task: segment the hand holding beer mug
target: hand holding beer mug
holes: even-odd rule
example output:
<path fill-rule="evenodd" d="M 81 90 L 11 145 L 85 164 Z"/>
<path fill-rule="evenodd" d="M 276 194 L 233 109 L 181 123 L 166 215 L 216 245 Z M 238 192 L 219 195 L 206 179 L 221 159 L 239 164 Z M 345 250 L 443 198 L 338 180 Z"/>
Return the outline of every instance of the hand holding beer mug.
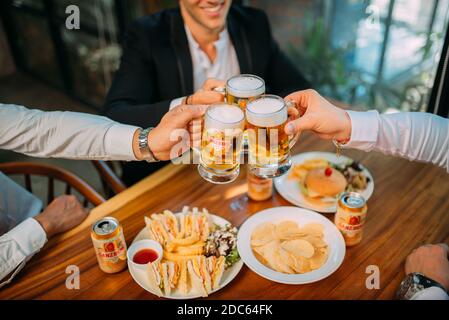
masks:
<path fill-rule="evenodd" d="M 298 134 L 290 138 L 285 132 L 284 128 L 288 119 L 288 104 L 280 97 L 273 95 L 265 95 L 249 103 L 246 107 L 247 132 L 249 140 L 249 170 L 257 176 L 265 178 L 274 178 L 284 174 L 291 168 L 290 153 L 290 149 L 297 142 Z"/>
<path fill-rule="evenodd" d="M 238 177 L 240 170 L 240 159 L 243 133 L 245 125 L 245 119 L 243 111 L 238 107 L 222 103 L 210 106 L 207 111 L 205 116 L 202 135 L 200 158 L 200 162 L 198 169 L 201 176 L 207 181 L 218 184 L 230 183 Z"/>
<path fill-rule="evenodd" d="M 221 88 L 225 85 L 225 81 L 220 80 L 212 78 L 208 78 L 204 83 L 201 88 L 192 95 L 186 97 L 184 101 L 185 104 L 194 105 L 201 105 L 205 104 L 209 105 L 210 104 L 222 102 L 224 98 L 223 94 L 216 90 L 217 88 Z"/>

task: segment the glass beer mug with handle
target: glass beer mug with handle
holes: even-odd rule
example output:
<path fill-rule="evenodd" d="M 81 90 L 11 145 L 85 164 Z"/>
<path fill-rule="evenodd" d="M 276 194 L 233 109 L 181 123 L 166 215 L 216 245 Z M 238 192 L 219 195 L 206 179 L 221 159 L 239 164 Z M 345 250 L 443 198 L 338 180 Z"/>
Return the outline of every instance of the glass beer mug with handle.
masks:
<path fill-rule="evenodd" d="M 265 83 L 263 79 L 257 76 L 248 74 L 242 74 L 231 78 L 227 81 L 226 88 L 226 103 L 238 106 L 243 110 L 245 110 L 247 104 L 251 101 L 258 98 L 265 93 Z"/>
<path fill-rule="evenodd" d="M 244 112 L 247 104 L 263 95 L 265 92 L 265 81 L 261 78 L 255 75 L 247 74 L 242 74 L 229 78 L 226 83 L 226 87 L 220 87 L 213 89 L 216 91 L 222 93 L 225 97 L 225 101 L 230 105 L 234 105 L 240 107 Z M 248 147 L 248 139 L 245 131 L 243 138 L 243 153 L 247 153 Z M 246 124 L 245 127 L 246 130 Z"/>
<path fill-rule="evenodd" d="M 240 170 L 240 161 L 242 144 L 242 140 L 245 123 L 245 119 L 244 112 L 238 107 L 222 103 L 210 106 L 205 114 L 202 134 L 200 156 L 200 163 L 198 167 L 198 171 L 203 178 L 208 181 L 217 184 L 223 184 L 232 182 L 238 177 Z"/>
<path fill-rule="evenodd" d="M 290 137 L 285 133 L 284 129 L 288 119 L 288 104 L 281 97 L 273 95 L 265 95 L 249 103 L 246 108 L 247 131 L 249 142 L 249 170 L 257 176 L 265 178 L 274 178 L 284 174 L 291 168 L 290 151 L 298 139 L 298 135 Z"/>

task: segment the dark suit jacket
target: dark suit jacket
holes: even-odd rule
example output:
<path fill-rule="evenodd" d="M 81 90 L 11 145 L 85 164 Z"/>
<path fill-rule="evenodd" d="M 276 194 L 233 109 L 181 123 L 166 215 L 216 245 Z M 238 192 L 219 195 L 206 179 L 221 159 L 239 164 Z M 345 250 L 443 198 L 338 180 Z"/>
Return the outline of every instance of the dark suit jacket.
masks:
<path fill-rule="evenodd" d="M 168 111 L 171 100 L 193 93 L 193 67 L 182 16 L 179 9 L 171 9 L 138 19 L 129 27 L 120 68 L 117 73 L 108 94 L 104 108 L 105 115 L 112 119 L 123 123 L 139 126 L 144 128 L 157 125 L 164 114 Z M 264 12 L 252 8 L 233 5 L 230 10 L 227 23 L 229 33 L 237 54 L 241 72 L 258 75 L 266 81 L 267 92 L 283 96 L 296 90 L 309 88 L 309 84 L 287 57 L 282 52 L 272 36 L 268 18 Z M 124 180 L 128 185 L 135 182 L 161 166 L 133 163 L 124 166 Z"/>

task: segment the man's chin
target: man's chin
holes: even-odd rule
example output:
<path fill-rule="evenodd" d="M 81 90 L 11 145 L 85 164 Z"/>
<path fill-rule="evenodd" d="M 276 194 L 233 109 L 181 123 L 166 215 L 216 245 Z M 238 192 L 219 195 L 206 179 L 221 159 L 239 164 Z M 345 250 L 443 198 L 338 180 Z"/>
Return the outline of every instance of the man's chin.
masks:
<path fill-rule="evenodd" d="M 224 28 L 226 24 L 225 21 L 221 20 L 219 21 L 212 21 L 214 22 L 209 21 L 204 25 L 211 31 L 217 32 L 221 32 Z"/>

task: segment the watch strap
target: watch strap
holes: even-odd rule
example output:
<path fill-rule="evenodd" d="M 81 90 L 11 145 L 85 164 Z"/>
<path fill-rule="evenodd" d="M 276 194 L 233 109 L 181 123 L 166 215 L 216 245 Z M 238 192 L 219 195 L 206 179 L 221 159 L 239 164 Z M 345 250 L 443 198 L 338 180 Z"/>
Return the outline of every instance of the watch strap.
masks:
<path fill-rule="evenodd" d="M 440 284 L 432 279 L 429 278 L 420 273 L 412 273 L 407 275 L 405 279 L 402 282 L 398 290 L 397 294 L 397 298 L 401 300 L 410 300 L 418 292 L 426 289 L 432 287 L 438 287 L 446 291 L 444 287 Z"/>
<path fill-rule="evenodd" d="M 155 128 L 151 127 L 150 128 L 144 129 L 139 132 L 138 141 L 139 151 L 140 151 L 142 155 L 144 160 L 148 162 L 158 162 L 159 160 L 155 157 L 153 153 L 149 147 L 148 140 L 148 136 L 150 132 Z"/>

